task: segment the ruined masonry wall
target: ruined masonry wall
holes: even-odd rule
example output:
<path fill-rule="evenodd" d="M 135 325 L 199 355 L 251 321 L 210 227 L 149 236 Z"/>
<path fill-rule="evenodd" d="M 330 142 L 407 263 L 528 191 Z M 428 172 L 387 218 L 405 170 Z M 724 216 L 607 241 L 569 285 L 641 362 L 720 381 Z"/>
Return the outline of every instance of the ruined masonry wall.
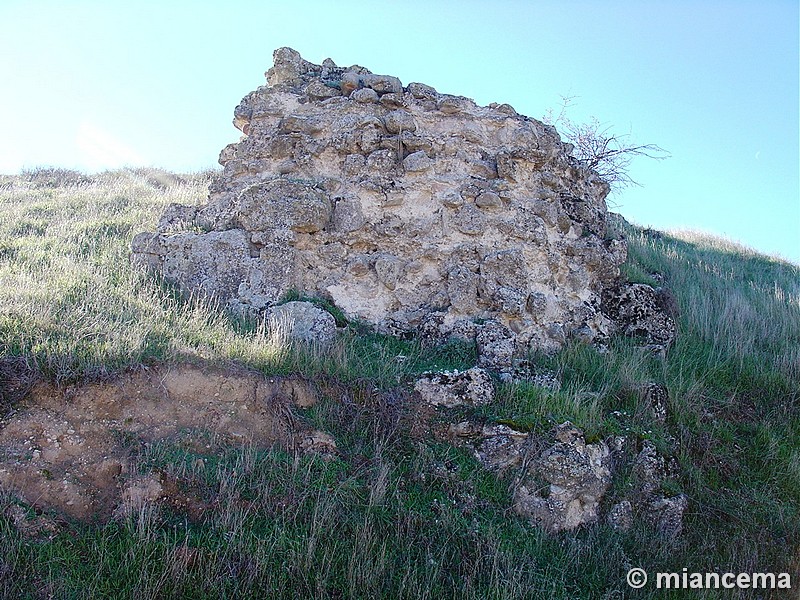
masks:
<path fill-rule="evenodd" d="M 437 336 L 459 335 L 471 337 L 490 325 L 494 336 L 512 340 L 517 354 L 531 347 L 557 349 L 570 334 L 589 339 L 607 335 L 612 325 L 599 311 L 601 292 L 616 279 L 627 250 L 623 241 L 606 239 L 607 185 L 593 172 L 579 165 L 553 127 L 521 115 L 506 103 L 480 107 L 468 98 L 444 94 L 418 82 L 403 86 L 397 78 L 373 74 L 362 67 L 339 68 L 329 59 L 315 66 L 290 48 L 280 48 L 274 52 L 274 66 L 267 72 L 267 84 L 248 94 L 234 111 L 234 124 L 243 134 L 239 142 L 223 148 L 219 160 L 225 171 L 210 188 L 209 204 L 201 207 L 170 206 L 155 233 L 139 234 L 133 241 L 133 259 L 159 271 L 185 289 L 217 296 L 236 309 L 258 311 L 274 305 L 289 289 L 329 298 L 349 316 L 362 319 L 389 333 L 419 331 Z"/>

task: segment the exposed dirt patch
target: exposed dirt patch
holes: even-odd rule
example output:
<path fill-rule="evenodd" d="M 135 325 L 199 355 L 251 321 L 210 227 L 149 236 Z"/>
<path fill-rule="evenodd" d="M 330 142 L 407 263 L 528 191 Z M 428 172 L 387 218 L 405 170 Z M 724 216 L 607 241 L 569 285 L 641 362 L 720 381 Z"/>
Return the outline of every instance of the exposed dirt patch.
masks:
<path fill-rule="evenodd" d="M 105 519 L 155 500 L 166 500 L 171 487 L 156 474 L 142 475 L 136 472 L 135 448 L 163 440 L 177 440 L 200 452 L 224 444 L 250 444 L 260 447 L 280 446 L 301 452 L 334 453 L 336 443 L 326 433 L 311 430 L 294 415 L 293 406 L 309 407 L 317 400 L 314 385 L 299 379 L 271 379 L 244 369 L 188 365 L 179 365 L 137 370 L 111 381 L 61 388 L 42 383 L 35 384 L 20 403 L 0 421 L 0 487 L 35 507 L 52 508 L 76 519 Z"/>

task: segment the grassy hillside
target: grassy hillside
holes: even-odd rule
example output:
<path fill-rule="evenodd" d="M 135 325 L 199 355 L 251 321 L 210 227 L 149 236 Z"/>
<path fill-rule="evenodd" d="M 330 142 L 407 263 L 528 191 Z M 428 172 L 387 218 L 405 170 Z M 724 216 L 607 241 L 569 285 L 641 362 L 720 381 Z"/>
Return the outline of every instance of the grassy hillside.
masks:
<path fill-rule="evenodd" d="M 207 300 L 183 297 L 170 285 L 129 265 L 129 241 L 138 232 L 152 229 L 167 203 L 203 203 L 210 174 L 179 176 L 155 170 L 115 171 L 91 177 L 64 171 L 40 170 L 0 180 L 0 386 L 14 375 L 70 385 L 88 379 L 110 379 L 122 370 L 155 363 L 189 361 L 242 364 L 269 375 L 299 373 L 320 383 L 324 398 L 298 417 L 336 437 L 341 456 L 329 461 L 255 448 L 226 447 L 202 454 L 177 444 L 131 445 L 143 469 L 158 469 L 209 509 L 198 519 L 177 508 L 148 509 L 125 519 L 89 524 L 52 517 L 0 490 L 0 598 L 112 598 L 579 598 L 668 597 L 649 588 L 634 593 L 624 580 L 631 566 L 649 571 L 793 572 L 796 594 L 800 577 L 800 268 L 720 240 L 690 234 L 670 235 L 620 224 L 631 245 L 625 273 L 631 280 L 663 285 L 673 293 L 680 333 L 666 358 L 651 355 L 618 338 L 606 354 L 576 342 L 556 355 L 533 357 L 538 367 L 557 373 L 562 385 L 554 389 L 529 384 L 501 385 L 495 402 L 468 415 L 489 422 L 511 422 L 542 433 L 568 418 L 596 439 L 618 434 L 651 440 L 681 468 L 664 486 L 691 498 L 682 537 L 668 541 L 642 524 L 623 534 L 602 524 L 550 537 L 510 512 L 509 482 L 493 477 L 466 451 L 416 433 L 411 388 L 416 375 L 431 368 L 465 368 L 475 363 L 475 348 L 457 344 L 435 348 L 379 336 L 353 322 L 329 352 L 294 347 L 256 322 L 237 320 Z M 671 396 L 666 425 L 652 423 L 640 390 L 648 381 L 665 384 Z M 752 598 L 753 591 L 675 591 L 674 598 Z M 10 394 L 1 395 L 0 416 L 26 406 Z M 30 527 L 19 527 L 20 509 Z M 607 503 L 625 492 L 614 488 Z"/>

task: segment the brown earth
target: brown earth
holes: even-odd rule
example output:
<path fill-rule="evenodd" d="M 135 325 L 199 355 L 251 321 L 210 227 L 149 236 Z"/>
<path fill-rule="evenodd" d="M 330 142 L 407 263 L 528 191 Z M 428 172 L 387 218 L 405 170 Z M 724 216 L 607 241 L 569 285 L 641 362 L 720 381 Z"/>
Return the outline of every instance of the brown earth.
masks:
<path fill-rule="evenodd" d="M 200 453 L 228 444 L 268 447 L 275 445 L 291 450 L 327 454 L 335 452 L 335 443 L 329 435 L 309 428 L 293 413 L 293 406 L 308 407 L 317 400 L 315 385 L 297 378 L 271 379 L 241 368 L 226 368 L 203 365 L 174 365 L 140 369 L 122 374 L 113 380 L 63 387 L 37 382 L 0 422 L 0 489 L 39 509 L 50 509 L 79 520 L 104 520 L 114 515 L 124 515 L 150 501 L 170 500 L 171 483 L 163 473 L 141 473 L 137 460 L 138 450 L 160 441 L 173 441 Z"/>

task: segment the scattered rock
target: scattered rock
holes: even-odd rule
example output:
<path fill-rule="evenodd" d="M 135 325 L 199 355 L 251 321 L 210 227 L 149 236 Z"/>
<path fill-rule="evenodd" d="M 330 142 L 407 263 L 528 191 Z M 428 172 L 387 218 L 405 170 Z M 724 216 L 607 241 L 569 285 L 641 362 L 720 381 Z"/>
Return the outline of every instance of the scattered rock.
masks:
<path fill-rule="evenodd" d="M 447 434 L 451 441 L 459 445 L 466 443 L 473 449 L 475 457 L 484 467 L 501 475 L 521 464 L 524 453 L 524 447 L 529 437 L 528 433 L 517 430 L 505 424 L 483 425 L 469 421 L 465 421 L 455 424 L 451 424 L 448 429 Z"/>
<path fill-rule="evenodd" d="M 475 367 L 462 372 L 455 371 L 424 374 L 415 384 L 414 389 L 419 394 L 424 402 L 434 406 L 441 406 L 449 408 L 462 405 L 475 406 L 487 404 L 493 400 L 494 392 L 493 385 L 490 377 L 485 370 Z"/>
<path fill-rule="evenodd" d="M 604 291 L 602 301 L 602 310 L 618 327 L 624 335 L 640 339 L 647 345 L 656 350 L 666 350 L 671 344 L 676 334 L 676 324 L 672 317 L 663 310 L 659 304 L 656 291 L 648 285 L 624 283 L 615 288 L 608 288 Z"/>
<path fill-rule="evenodd" d="M 331 435 L 319 430 L 313 430 L 300 437 L 298 447 L 304 453 L 317 455 L 325 459 L 331 459 L 336 457 L 338 453 L 337 445 L 334 438 Z"/>
<path fill-rule="evenodd" d="M 623 531 L 628 531 L 633 524 L 634 513 L 632 503 L 628 500 L 624 500 L 616 504 L 609 510 L 606 518 L 608 523 L 614 530 Z"/>
<path fill-rule="evenodd" d="M 514 495 L 514 511 L 550 532 L 573 529 L 581 525 L 597 522 L 599 515 L 600 501 L 610 486 L 612 478 L 610 449 L 604 442 L 587 445 L 581 431 L 566 422 L 557 427 L 555 434 L 556 442 L 537 455 L 529 459 L 528 466 Z"/>
<path fill-rule="evenodd" d="M 468 420 L 450 424 L 445 430 L 439 428 L 439 435 L 456 445 L 469 447 L 478 461 L 488 470 L 513 481 L 513 507 L 516 513 L 552 533 L 558 532 L 597 522 L 612 482 L 621 473 L 630 473 L 632 483 L 624 496 L 611 505 L 604 518 L 614 530 L 627 531 L 637 518 L 643 519 L 667 537 L 679 536 L 682 528 L 682 517 L 688 505 L 688 498 L 683 494 L 667 497 L 661 491 L 668 471 L 666 462 L 650 441 L 644 441 L 641 451 L 631 457 L 628 439 L 621 436 L 588 444 L 582 431 L 568 422 L 561 424 L 548 436 L 519 430 L 505 423 L 487 424 Z M 445 405 L 454 406 L 471 403 L 449 399 Z M 425 381 L 420 387 L 425 389 L 429 382 Z"/>
<path fill-rule="evenodd" d="M 609 523 L 614 526 L 613 520 L 617 519 L 619 510 L 618 505 L 628 503 L 635 512 L 666 537 L 676 538 L 682 531 L 683 515 L 688 506 L 688 497 L 684 494 L 666 496 L 662 491 L 663 484 L 669 475 L 666 460 L 660 455 L 652 442 L 645 440 L 641 449 L 633 461 L 632 473 L 632 486 L 623 501 L 612 508 L 608 515 Z M 624 529 L 625 520 L 621 519 L 619 528 Z"/>
<path fill-rule="evenodd" d="M 280 332 L 290 340 L 305 343 L 314 343 L 324 346 L 330 345 L 336 337 L 336 325 L 335 320 L 331 314 L 319 308 L 310 302 L 292 301 L 270 309 L 265 313 L 264 318 L 270 330 Z"/>
<path fill-rule="evenodd" d="M 121 519 L 136 514 L 148 505 L 152 505 L 157 503 L 164 497 L 164 489 L 158 476 L 154 474 L 149 474 L 131 477 L 126 483 L 121 494 L 121 502 L 112 514 L 114 518 Z"/>
<path fill-rule="evenodd" d="M 658 490 L 666 474 L 664 458 L 658 454 L 656 447 L 651 441 L 645 440 L 639 453 L 634 461 L 633 470 L 633 474 L 635 483 L 634 494 L 639 499 L 646 499 L 654 495 Z"/>
<path fill-rule="evenodd" d="M 500 474 L 513 467 L 518 467 L 521 463 L 524 446 L 529 437 L 527 433 L 516 430 L 506 425 L 499 425 L 485 426 L 481 432 L 481 441 L 475 451 L 476 458 L 487 468 Z"/>
<path fill-rule="evenodd" d="M 655 383 L 651 383 L 645 386 L 644 394 L 644 398 L 652 413 L 653 420 L 658 423 L 666 423 L 669 398 L 669 393 L 666 387 Z"/>
<path fill-rule="evenodd" d="M 647 515 L 650 521 L 658 530 L 663 535 L 668 538 L 675 538 L 681 534 L 683 527 L 683 517 L 685 512 L 688 507 L 688 497 L 684 494 L 680 494 L 669 498 L 661 496 L 657 496 L 651 499 L 646 505 Z"/>
<path fill-rule="evenodd" d="M 12 502 L 8 504 L 3 512 L 3 516 L 8 519 L 15 528 L 26 538 L 36 538 L 45 537 L 51 539 L 58 533 L 59 529 L 58 523 L 50 517 L 24 508 L 18 504 Z"/>
<path fill-rule="evenodd" d="M 561 386 L 561 382 L 557 373 L 537 367 L 526 359 L 514 359 L 510 368 L 503 371 L 499 374 L 501 381 L 508 383 L 517 383 L 524 382 L 536 386 L 552 390 L 558 390 Z"/>

